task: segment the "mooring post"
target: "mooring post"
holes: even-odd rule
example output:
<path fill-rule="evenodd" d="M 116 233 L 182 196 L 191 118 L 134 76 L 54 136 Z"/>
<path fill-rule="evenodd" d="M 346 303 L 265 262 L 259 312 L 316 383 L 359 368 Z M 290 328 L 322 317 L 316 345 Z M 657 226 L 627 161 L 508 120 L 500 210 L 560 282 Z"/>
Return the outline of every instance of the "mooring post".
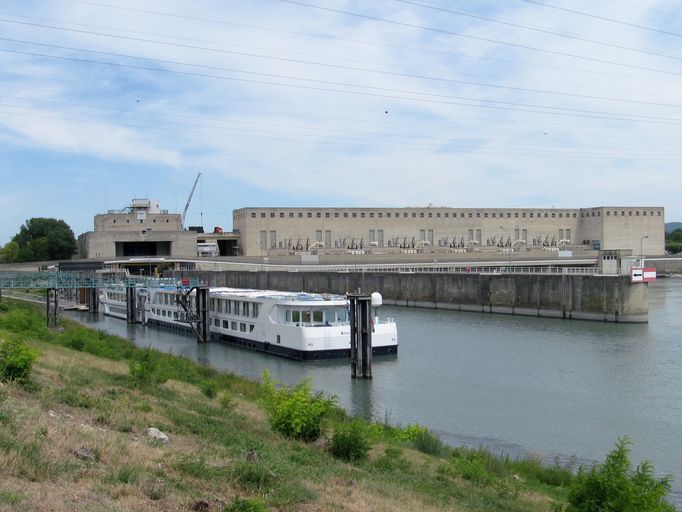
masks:
<path fill-rule="evenodd" d="M 196 287 L 196 300 L 197 326 L 197 335 L 198 333 L 197 341 L 201 343 L 210 341 L 210 320 L 209 297 L 209 288 L 205 286 Z"/>
<path fill-rule="evenodd" d="M 136 316 L 136 288 L 133 286 L 127 286 L 125 290 L 126 290 L 126 318 L 128 323 L 135 323 L 137 319 Z"/>
<path fill-rule="evenodd" d="M 370 295 L 350 294 L 347 297 L 349 301 L 350 307 L 351 365 L 351 378 L 363 378 L 372 379 L 371 365 L 372 361 L 372 333 L 371 304 L 372 298 Z"/>
<path fill-rule="evenodd" d="M 88 311 L 91 313 L 98 313 L 99 309 L 99 290 L 96 288 L 91 288 L 87 290 L 88 294 Z"/>
<path fill-rule="evenodd" d="M 58 324 L 58 290 L 50 288 L 46 290 L 46 323 L 47 327 L 49 327 L 54 324 L 55 328 Z"/>

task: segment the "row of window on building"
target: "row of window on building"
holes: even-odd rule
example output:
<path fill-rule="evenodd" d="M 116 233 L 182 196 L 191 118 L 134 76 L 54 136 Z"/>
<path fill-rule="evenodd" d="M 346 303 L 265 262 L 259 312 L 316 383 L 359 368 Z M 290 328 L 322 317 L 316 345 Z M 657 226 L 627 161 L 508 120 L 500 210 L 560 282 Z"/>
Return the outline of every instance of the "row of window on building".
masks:
<path fill-rule="evenodd" d="M 505 212 L 462 212 L 452 212 L 452 216 L 449 212 L 402 212 L 402 217 L 400 212 L 376 212 L 376 218 L 398 219 L 415 218 L 501 218 L 577 218 L 577 212 L 513 212 Z M 375 218 L 375 212 L 324 212 L 324 218 Z M 313 218 L 313 212 L 308 211 L 305 216 L 303 212 L 288 212 L 288 218 Z M 278 216 L 276 212 L 270 212 L 269 218 L 286 218 L 285 212 L 279 212 Z M 253 219 L 259 218 L 257 212 L 251 212 L 250 216 Z M 315 218 L 323 218 L 322 212 L 315 212 Z M 260 218 L 268 218 L 266 212 L 260 212 Z"/>

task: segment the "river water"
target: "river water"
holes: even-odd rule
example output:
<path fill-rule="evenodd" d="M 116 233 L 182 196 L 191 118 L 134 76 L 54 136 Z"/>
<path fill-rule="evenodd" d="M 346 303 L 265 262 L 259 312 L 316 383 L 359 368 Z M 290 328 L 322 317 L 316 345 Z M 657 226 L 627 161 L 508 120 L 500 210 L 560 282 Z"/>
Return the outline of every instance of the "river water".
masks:
<path fill-rule="evenodd" d="M 672 502 L 682 506 L 682 279 L 672 278 L 649 284 L 649 324 L 617 324 L 391 307 L 382 307 L 379 315 L 396 317 L 400 346 L 398 356 L 374 359 L 372 381 L 352 381 L 348 361 L 297 362 L 214 343 L 199 346 L 193 338 L 152 327 L 129 325 L 119 319 L 71 312 L 83 322 L 141 344 L 188 357 L 218 369 L 257 379 L 266 367 L 274 378 L 291 384 L 310 376 L 315 388 L 337 396 L 341 405 L 352 414 L 403 425 L 417 422 L 439 433 L 442 439 L 452 445 L 486 446 L 494 451 L 515 456 L 532 455 L 549 461 L 577 459 L 578 463 L 602 460 L 619 436 L 628 435 L 632 440 L 632 463 L 647 459 L 653 463 L 657 473 L 674 475 Z"/>

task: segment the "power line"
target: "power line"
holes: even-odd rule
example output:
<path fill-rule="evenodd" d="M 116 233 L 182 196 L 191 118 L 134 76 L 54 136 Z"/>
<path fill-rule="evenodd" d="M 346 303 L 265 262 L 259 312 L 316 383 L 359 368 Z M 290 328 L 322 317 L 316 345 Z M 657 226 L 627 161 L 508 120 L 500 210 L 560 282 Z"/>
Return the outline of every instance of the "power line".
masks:
<path fill-rule="evenodd" d="M 278 1 L 295 5 L 358 18 L 399 26 L 470 39 L 549 54 L 606 64 L 619 66 L 664 74 L 679 75 L 678 73 L 653 68 L 649 68 L 632 64 L 625 63 L 554 50 L 516 43 L 509 42 L 442 29 L 382 18 L 365 14 L 315 5 L 295 0 L 278 0 Z"/>
<path fill-rule="evenodd" d="M 327 88 L 323 87 L 241 78 L 210 74 L 104 61 L 7 49 L 0 49 L 1 52 L 77 62 L 176 74 L 205 78 L 209 78 L 246 83 L 321 91 L 335 93 L 387 98 L 400 100 L 466 106 L 482 108 L 572 116 L 577 117 L 608 119 L 623 121 L 636 121 L 653 123 L 674 124 L 682 119 L 592 110 L 529 104 L 514 102 L 464 97 L 361 85 L 288 76 L 270 73 L 262 73 L 210 66 L 147 58 L 87 50 L 82 51 L 158 62 L 163 63 L 234 72 L 267 77 L 318 83 L 329 85 L 346 86 L 364 89 L 363 91 Z M 380 94 L 369 90 L 399 93 L 418 96 L 399 96 L 392 94 Z M 479 102 L 478 104 L 464 103 L 454 99 Z M 35 43 L 50 46 L 60 46 Z"/>
<path fill-rule="evenodd" d="M 605 101 L 677 108 L 682 108 L 682 105 L 598 96 L 530 88 L 517 87 L 433 76 L 382 70 L 337 64 L 333 64 L 245 52 L 167 42 L 155 40 L 61 27 L 10 20 L 0 18 L 0 22 L 13 23 L 57 30 L 81 33 L 119 39 L 205 51 L 284 62 L 304 64 L 328 68 L 410 78 L 439 82 L 507 90 L 551 95 L 584 99 L 589 99 Z M 0 40 L 25 44 L 30 44 L 71 50 L 132 58 L 138 57 L 107 52 L 100 52 L 93 50 L 55 45 L 44 43 L 0 37 Z M 234 72 L 241 72 L 234 69 L 223 69 Z M 337 82 L 332 83 L 336 85 L 341 85 Z"/>
<path fill-rule="evenodd" d="M 586 69 L 554 65 L 545 63 L 541 64 L 493 57 L 467 54 L 463 53 L 393 44 L 349 38 L 344 38 L 329 34 L 320 34 L 279 29 L 255 25 L 182 15 L 164 12 L 125 7 L 83 0 L 64 0 L 71 2 L 118 10 L 204 22 L 237 27 L 306 37 L 319 38 L 387 48 L 392 48 L 426 53 L 469 58 L 477 60 L 486 60 L 528 66 L 557 69 L 609 76 L 614 76 L 628 78 L 633 78 L 633 76 L 599 70 Z M 674 80 L 654 79 L 639 76 L 634 78 L 645 80 L 651 80 L 671 82 L 678 82 Z M 161 36 L 181 40 L 196 40 L 172 36 Z M 44 20 L 44 18 L 24 17 L 22 18 Z M 131 33 L 140 33 L 133 31 L 121 31 Z M 65 22 L 74 25 L 83 25 L 74 23 Z M 87 25 L 91 27 L 98 27 L 95 25 Z"/>
<path fill-rule="evenodd" d="M 656 56 L 678 60 L 682 60 L 682 57 L 628 46 L 615 43 L 607 42 L 555 31 L 538 27 L 534 27 L 484 16 L 451 9 L 425 4 L 411 0 L 393 0 L 397 2 L 456 15 L 504 25 L 531 31 L 584 42 L 641 53 Z"/>
<path fill-rule="evenodd" d="M 323 109 L 351 111 L 377 114 L 377 109 L 364 109 L 324 104 L 288 102 L 258 99 L 244 96 L 231 99 L 237 100 L 240 105 L 245 102 L 280 105 L 298 107 L 315 108 L 315 115 L 267 110 L 245 109 L 230 109 L 230 113 L 241 112 L 248 114 L 265 114 L 279 117 L 309 120 L 317 120 L 349 122 L 354 124 L 363 123 L 379 125 L 385 128 L 387 124 L 386 119 L 382 112 L 381 120 L 319 115 L 318 110 Z M 598 136 L 602 138 L 635 138 L 639 141 L 644 140 L 656 140 L 677 141 L 676 137 L 664 138 L 638 134 L 634 135 L 624 134 L 611 129 L 607 132 L 591 132 L 580 128 L 579 135 L 586 137 Z M 4 96 L 11 99 L 80 106 L 98 109 L 108 108 L 100 105 L 84 104 L 30 97 Z M 527 136 L 519 131 L 518 125 L 515 121 L 515 128 L 503 128 L 499 125 L 480 127 L 466 125 L 466 131 L 507 132 Z M 424 128 L 448 129 L 453 127 L 453 123 L 427 123 L 420 121 L 419 126 L 420 130 Z M 56 91 L 33 87 L 3 83 L 3 87 L 44 92 L 51 94 Z M 400 126 L 415 127 L 415 122 L 397 121 L 391 117 L 390 127 Z M 552 125 L 544 125 L 543 131 L 549 130 L 555 135 L 566 136 L 566 133 L 561 133 L 559 127 Z M 486 118 L 462 116 L 458 114 L 456 121 L 486 121 Z M 174 113 L 173 118 L 189 118 L 206 120 L 206 115 L 194 116 Z M 192 105 L 198 108 L 215 111 L 215 105 Z M 529 130 L 529 135 L 538 134 L 537 126 L 533 124 L 534 130 Z M 166 103 L 178 106 L 177 100 L 171 100 Z M 82 81 L 65 80 L 69 83 L 82 83 Z M 50 82 L 62 80 L 50 77 Z M 211 99 L 211 97 L 202 95 L 202 99 Z M 118 112 L 131 112 L 121 108 Z M 217 96 L 213 99 L 222 99 L 222 96 Z M 77 94 L 82 97 L 83 93 L 79 91 Z M 412 133 L 406 136 L 415 137 Z M 162 102 L 155 105 L 164 105 Z M 357 129 L 351 130 L 357 133 Z"/>
<path fill-rule="evenodd" d="M 682 34 L 637 24 L 627 22 L 607 17 L 601 16 L 572 9 L 557 6 L 534 0 L 522 0 L 522 1 L 544 7 L 574 14 L 582 16 L 609 22 L 612 23 L 658 33 L 676 37 L 682 37 Z"/>
<path fill-rule="evenodd" d="M 176 124 L 183 126 L 192 126 L 222 128 L 226 124 L 234 124 L 238 126 L 249 125 L 254 125 L 272 128 L 281 128 L 299 130 L 314 130 L 316 135 L 320 133 L 320 128 L 316 126 L 304 126 L 260 121 L 223 119 L 212 117 L 182 114 L 167 115 L 162 113 L 152 112 L 143 112 L 144 117 L 138 112 L 128 110 L 111 108 L 106 106 L 63 101 L 7 96 L 0 95 L 0 98 L 18 101 L 47 103 L 59 106 L 82 107 L 100 110 L 108 117 L 118 120 L 123 119 L 120 114 L 132 114 L 141 121 L 158 122 Z M 395 133 L 360 131 L 356 129 L 342 129 L 325 127 L 321 129 L 327 132 L 348 133 L 355 135 L 364 135 L 372 137 L 382 137 L 388 139 L 409 139 L 406 143 L 410 144 L 423 145 L 428 144 L 423 140 L 440 140 L 444 138 L 464 144 L 482 144 L 489 141 L 485 140 L 447 136 L 436 137 L 410 133 Z M 527 146 L 556 149 L 562 147 L 555 144 L 545 144 L 510 142 L 495 142 L 499 144 L 507 144 L 515 147 L 522 146 Z M 9 104 L 3 106 L 25 109 L 32 109 L 60 113 L 65 111 L 54 109 L 40 108 L 32 105 L 25 107 Z M 594 147 L 585 146 L 581 149 L 622 151 L 626 149 L 633 149 L 631 145 L 626 148 Z M 677 153 L 679 149 L 671 150 L 660 148 L 648 148 L 643 151 L 660 152 L 673 151 Z M 201 123 L 178 123 L 176 119 L 192 119 Z M 367 140 L 367 137 L 351 137 L 343 136 L 344 140 Z M 99 118 L 99 114 L 75 112 L 79 115 L 84 115 Z M 209 124 L 214 121 L 219 124 Z M 434 146 L 441 146 L 441 144 L 434 144 Z"/>
<path fill-rule="evenodd" d="M 661 152 L 656 152 L 652 155 L 647 154 L 635 155 L 624 154 L 620 149 L 616 154 L 604 154 L 584 153 L 568 150 L 563 150 L 563 146 L 559 147 L 562 151 L 548 151 L 526 150 L 512 151 L 513 148 L 501 148 L 505 151 L 483 151 L 469 147 L 459 148 L 445 142 L 441 144 L 422 144 L 424 151 L 432 151 L 434 146 L 443 150 L 458 151 L 465 154 L 531 157 L 548 156 L 596 159 L 608 159 L 617 158 L 622 159 L 671 160 L 679 160 L 679 156 L 664 157 L 658 156 Z M 260 139 L 281 141 L 324 144 L 338 146 L 363 147 L 371 149 L 410 150 L 423 149 L 419 147 L 408 147 L 403 142 L 399 145 L 367 144 L 367 139 L 360 139 L 365 144 L 349 143 L 343 139 L 336 141 L 332 136 L 317 136 L 311 135 L 307 137 L 316 137 L 320 140 L 299 139 L 292 137 L 281 136 L 281 131 L 270 131 L 235 128 L 234 130 L 224 129 L 220 132 L 235 137 L 251 139 Z M 167 125 L 142 125 L 129 123 L 119 126 L 124 127 L 151 129 L 156 131 L 204 134 L 216 135 L 216 130 L 189 129 L 185 127 L 181 128 L 173 128 Z M 3 114 L 13 116 L 59 120 L 65 120 L 89 124 L 97 124 L 111 127 L 111 123 L 105 123 L 101 120 L 66 118 L 62 116 L 51 116 L 36 114 L 17 114 L 13 112 L 0 110 Z M 269 133 L 275 134 L 274 136 L 264 135 Z M 249 135 L 244 132 L 255 132 Z"/>

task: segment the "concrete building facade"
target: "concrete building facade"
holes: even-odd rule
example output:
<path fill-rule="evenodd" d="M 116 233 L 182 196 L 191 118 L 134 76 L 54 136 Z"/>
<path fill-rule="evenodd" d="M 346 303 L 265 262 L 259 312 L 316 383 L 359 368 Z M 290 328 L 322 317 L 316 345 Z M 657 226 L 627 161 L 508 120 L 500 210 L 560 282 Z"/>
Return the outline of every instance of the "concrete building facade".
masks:
<path fill-rule="evenodd" d="M 664 253 L 664 207 L 625 207 L 605 206 L 589 208 L 565 209 L 454 208 L 429 206 L 409 208 L 294 208 L 250 207 L 233 210 L 233 231 L 239 236 L 241 253 L 246 256 L 276 255 L 285 252 L 321 249 L 328 251 L 342 251 L 372 248 L 401 251 L 429 248 L 429 250 L 465 250 L 491 248 L 537 249 L 542 250 L 547 248 L 579 250 L 630 250 L 633 254 L 660 255 Z"/>
<path fill-rule="evenodd" d="M 120 257 L 153 256 L 185 257 L 192 258 L 197 256 L 197 236 L 195 232 L 183 230 L 180 214 L 174 214 L 161 209 L 158 201 L 146 199 L 133 199 L 131 205 L 121 210 L 110 210 L 106 213 L 96 215 L 94 219 L 94 231 L 83 233 L 78 240 L 80 258 L 99 258 L 103 259 Z"/>

